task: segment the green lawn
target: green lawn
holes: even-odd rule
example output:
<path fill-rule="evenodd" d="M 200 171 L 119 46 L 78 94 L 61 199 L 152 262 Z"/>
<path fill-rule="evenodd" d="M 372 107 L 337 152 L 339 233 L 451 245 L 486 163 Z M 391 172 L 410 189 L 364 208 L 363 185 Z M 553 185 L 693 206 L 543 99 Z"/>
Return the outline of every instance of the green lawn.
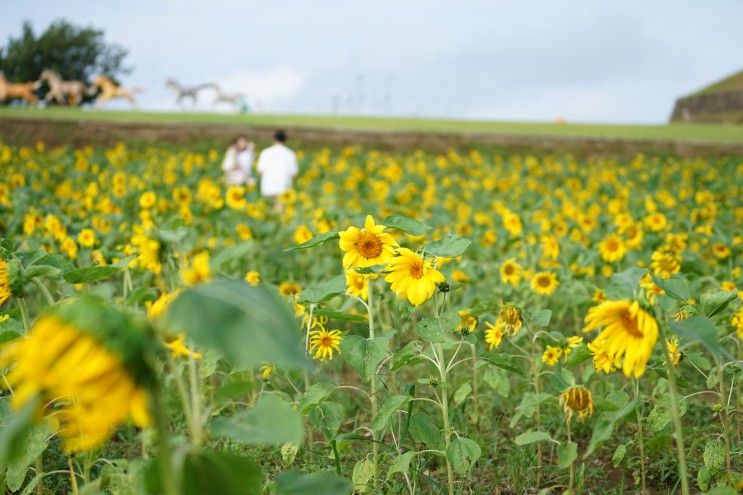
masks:
<path fill-rule="evenodd" d="M 406 118 L 328 116 L 259 114 L 230 114 L 175 112 L 107 111 L 91 109 L 62 108 L 33 109 L 0 107 L 0 119 L 9 117 L 46 119 L 130 122 L 141 123 L 168 123 L 237 124 L 274 127 L 279 126 L 345 130 L 437 132 L 448 133 L 487 133 L 509 135 L 642 140 L 672 140 L 705 143 L 743 143 L 743 125 L 719 124 L 626 125 L 569 123 L 565 124 L 546 123 Z"/>

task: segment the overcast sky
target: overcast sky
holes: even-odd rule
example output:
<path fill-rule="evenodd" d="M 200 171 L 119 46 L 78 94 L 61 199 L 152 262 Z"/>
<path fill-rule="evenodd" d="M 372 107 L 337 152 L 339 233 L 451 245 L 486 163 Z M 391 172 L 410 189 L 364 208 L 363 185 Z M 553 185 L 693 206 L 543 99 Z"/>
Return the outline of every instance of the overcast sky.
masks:
<path fill-rule="evenodd" d="M 345 0 L 270 1 L 228 0 L 136 0 L 114 1 L 46 0 L 0 0 L 0 44 L 20 32 L 21 21 L 28 20 L 40 31 L 57 17 L 105 29 L 107 39 L 129 48 L 128 62 L 134 69 L 123 82 L 143 88 L 141 107 L 162 109 L 175 108 L 172 94 L 162 84 L 170 76 L 186 83 L 217 81 L 227 90 L 246 93 L 253 109 L 267 112 L 388 114 L 514 120 L 552 120 L 559 116 L 571 121 L 631 122 L 663 122 L 668 118 L 675 98 L 743 68 L 743 0 L 531 0 L 487 1 L 379 0 L 360 2 Z M 205 93 L 200 109 L 211 109 L 211 94 Z"/>

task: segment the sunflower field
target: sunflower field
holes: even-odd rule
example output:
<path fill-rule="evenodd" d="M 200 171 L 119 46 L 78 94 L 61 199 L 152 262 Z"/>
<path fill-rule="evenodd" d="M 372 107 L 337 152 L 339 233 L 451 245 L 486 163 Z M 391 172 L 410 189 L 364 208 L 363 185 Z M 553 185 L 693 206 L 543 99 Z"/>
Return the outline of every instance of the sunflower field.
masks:
<path fill-rule="evenodd" d="M 357 148 L 300 150 L 300 175 L 276 205 L 260 197 L 257 188 L 224 185 L 217 150 L 117 145 L 110 148 L 47 148 L 40 142 L 32 147 L 0 146 L 0 474 L 5 494 L 447 494 L 597 493 L 612 494 L 706 493 L 733 495 L 743 488 L 743 160 L 727 157 L 683 159 L 670 156 L 601 157 L 535 156 L 482 149 L 393 152 Z"/>

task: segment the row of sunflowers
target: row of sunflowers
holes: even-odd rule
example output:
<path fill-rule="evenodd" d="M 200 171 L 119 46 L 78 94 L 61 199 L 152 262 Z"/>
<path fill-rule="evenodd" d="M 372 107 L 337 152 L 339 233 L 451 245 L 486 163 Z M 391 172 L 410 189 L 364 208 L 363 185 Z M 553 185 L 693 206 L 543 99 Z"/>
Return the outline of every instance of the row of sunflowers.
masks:
<path fill-rule="evenodd" d="M 329 495 L 355 493 L 692 493 L 734 494 L 743 484 L 743 343 L 743 182 L 743 162 L 730 157 L 686 159 L 659 156 L 611 157 L 533 156 L 474 149 L 433 155 L 422 150 L 393 153 L 355 148 L 299 151 L 300 173 L 293 189 L 279 197 L 280 208 L 261 198 L 254 186 L 227 186 L 221 181 L 218 151 L 173 149 L 166 146 L 47 149 L 41 141 L 32 147 L 0 146 L 0 365 L 2 369 L 0 465 L 6 490 L 15 493 L 320 493 Z"/>

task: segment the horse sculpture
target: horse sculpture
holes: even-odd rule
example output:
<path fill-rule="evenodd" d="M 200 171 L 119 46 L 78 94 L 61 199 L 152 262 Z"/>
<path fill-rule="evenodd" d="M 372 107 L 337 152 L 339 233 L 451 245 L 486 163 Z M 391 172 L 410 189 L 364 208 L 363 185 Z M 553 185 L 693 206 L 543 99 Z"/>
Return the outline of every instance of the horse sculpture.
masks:
<path fill-rule="evenodd" d="M 39 87 L 39 81 L 33 81 L 22 83 L 11 83 L 5 78 L 4 74 L 0 73 L 0 102 L 5 101 L 9 101 L 15 99 L 21 99 L 25 101 L 30 105 L 37 105 L 38 99 L 33 91 Z"/>
<path fill-rule="evenodd" d="M 227 104 L 239 109 L 241 105 L 245 99 L 245 95 L 241 93 L 225 93 L 218 84 L 215 82 L 210 84 L 210 86 L 215 92 L 215 97 L 213 101 L 213 105 L 215 106 L 221 103 Z"/>
<path fill-rule="evenodd" d="M 76 106 L 81 103 L 86 92 L 86 87 L 84 83 L 76 80 L 64 81 L 58 73 L 49 69 L 44 69 L 41 74 L 39 80 L 47 82 L 50 88 L 44 99 L 48 103 L 53 100 L 60 104 L 68 104 L 72 106 Z"/>
<path fill-rule="evenodd" d="M 186 98 L 190 99 L 193 107 L 198 103 L 198 93 L 203 90 L 209 88 L 211 84 L 201 84 L 193 86 L 184 86 L 174 79 L 167 79 L 165 82 L 165 86 L 176 92 L 176 103 L 180 106 Z"/>
<path fill-rule="evenodd" d="M 100 106 L 114 99 L 122 98 L 128 100 L 131 105 L 135 107 L 137 103 L 134 94 L 135 93 L 143 90 L 140 88 L 129 88 L 118 85 L 109 78 L 103 75 L 99 75 L 94 82 L 94 87 L 100 88 L 100 93 L 96 100 L 96 105 Z"/>

